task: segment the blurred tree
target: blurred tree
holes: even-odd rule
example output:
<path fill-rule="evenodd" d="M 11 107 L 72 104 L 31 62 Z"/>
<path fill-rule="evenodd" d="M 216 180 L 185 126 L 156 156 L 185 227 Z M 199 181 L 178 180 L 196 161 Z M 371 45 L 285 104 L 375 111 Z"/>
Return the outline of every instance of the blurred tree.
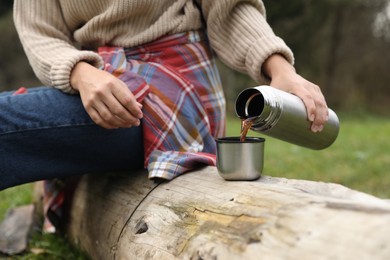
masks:
<path fill-rule="evenodd" d="M 278 1 L 265 1 L 268 20 L 277 34 L 282 37 L 293 50 L 296 58 L 296 68 L 301 74 L 320 85 L 324 92 L 330 106 L 341 109 L 369 108 L 375 112 L 390 113 L 386 106 L 390 100 L 390 89 L 386 86 L 390 79 L 387 67 L 390 62 L 389 37 L 383 32 L 383 28 L 389 28 L 389 13 L 383 12 L 387 7 L 390 11 L 389 0 L 325 0 L 321 1 L 309 0 L 298 0 L 292 1 L 280 0 Z M 379 37 L 375 36 L 375 30 L 374 26 L 381 12 L 382 33 L 376 33 Z"/>
<path fill-rule="evenodd" d="M 40 84 L 36 78 L 31 68 L 24 52 L 12 21 L 12 12 L 10 11 L 0 17 L 0 29 L 2 36 L 0 43 L 0 91 L 16 89 L 22 86 L 36 86 Z"/>
<path fill-rule="evenodd" d="M 0 3 L 0 16 L 1 16 L 9 12 L 9 11 L 12 7 L 13 3 L 13 0 L 2 0 Z"/>

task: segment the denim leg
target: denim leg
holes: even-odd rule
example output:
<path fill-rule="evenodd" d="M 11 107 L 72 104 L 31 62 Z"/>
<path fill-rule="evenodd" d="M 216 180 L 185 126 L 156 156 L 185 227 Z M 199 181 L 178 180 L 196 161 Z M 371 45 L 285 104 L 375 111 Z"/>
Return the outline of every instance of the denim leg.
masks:
<path fill-rule="evenodd" d="M 65 94 L 55 89 L 47 87 L 28 89 L 28 93 L 12 96 L 10 92 L 0 94 L 0 190 L 17 185 L 44 179 L 60 178 L 88 173 L 100 173 L 110 171 L 129 171 L 143 168 L 143 148 L 141 127 L 135 127 L 124 129 L 107 130 L 94 124 L 83 107 L 79 96 Z"/>

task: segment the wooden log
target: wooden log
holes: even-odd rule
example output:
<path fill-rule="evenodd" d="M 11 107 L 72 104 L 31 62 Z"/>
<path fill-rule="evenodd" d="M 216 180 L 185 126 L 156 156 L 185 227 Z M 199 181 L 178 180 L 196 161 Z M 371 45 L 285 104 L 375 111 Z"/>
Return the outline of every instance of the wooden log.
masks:
<path fill-rule="evenodd" d="M 214 167 L 207 167 L 201 170 L 189 173 L 168 182 L 158 183 L 148 180 L 145 171 L 134 174 L 109 174 L 105 176 L 84 176 L 76 188 L 71 206 L 67 230 L 71 241 L 82 248 L 94 259 L 390 259 L 390 202 L 335 184 L 278 178 L 263 176 L 257 181 L 226 181 L 219 177 Z"/>

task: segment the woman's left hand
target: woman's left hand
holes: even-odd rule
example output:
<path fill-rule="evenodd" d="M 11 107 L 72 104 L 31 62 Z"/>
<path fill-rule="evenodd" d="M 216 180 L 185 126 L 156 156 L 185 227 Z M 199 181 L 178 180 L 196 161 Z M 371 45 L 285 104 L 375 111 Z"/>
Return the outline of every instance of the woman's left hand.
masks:
<path fill-rule="evenodd" d="M 311 131 L 316 132 L 322 131 L 324 125 L 328 119 L 328 108 L 324 97 L 319 86 L 315 85 L 298 74 L 296 72 L 293 66 L 283 57 L 277 54 L 269 57 L 265 62 L 263 66 L 263 72 L 271 78 L 271 86 L 298 96 L 302 100 L 306 107 L 308 118 L 308 120 L 312 122 Z"/>

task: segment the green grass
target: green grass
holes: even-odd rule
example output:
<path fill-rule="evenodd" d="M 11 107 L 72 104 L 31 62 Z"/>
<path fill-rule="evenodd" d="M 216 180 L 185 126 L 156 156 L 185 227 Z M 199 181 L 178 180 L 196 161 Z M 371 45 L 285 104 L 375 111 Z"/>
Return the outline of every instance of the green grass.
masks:
<path fill-rule="evenodd" d="M 25 185 L 19 186 L 1 191 L 0 192 L 0 219 L 1 221 L 4 217 L 6 213 L 9 208 L 13 208 L 18 206 L 25 205 L 30 203 L 32 199 L 32 184 L 27 184 Z"/>
<path fill-rule="evenodd" d="M 366 115 L 360 116 L 342 116 L 340 118 L 341 125 L 339 137 L 333 145 L 325 150 L 315 151 L 290 144 L 250 131 L 248 136 L 261 136 L 266 138 L 264 174 L 270 176 L 338 183 L 353 189 L 365 192 L 383 198 L 390 198 L 390 119 Z M 35 234 L 30 245 L 31 252 L 20 256 L 15 259 L 86 259 L 82 253 L 69 246 L 65 239 L 59 235 L 41 234 Z M 0 192 L 0 219 L 3 219 L 8 208 L 30 203 L 32 196 L 32 185 L 28 184 Z M 239 136 L 240 123 L 237 118 L 228 118 L 227 136 Z"/>
<path fill-rule="evenodd" d="M 28 252 L 24 254 L 13 256 L 8 258 L 0 254 L 0 259 L 36 260 L 65 260 L 69 259 L 80 260 L 88 259 L 81 251 L 71 246 L 64 237 L 58 234 L 43 234 L 37 231 L 34 231 L 29 245 Z M 8 209 L 27 204 L 32 202 L 33 184 L 27 184 L 0 191 L 0 222 L 5 216 Z"/>
<path fill-rule="evenodd" d="M 65 238 L 56 234 L 47 234 L 43 235 L 36 232 L 32 237 L 31 241 L 29 244 L 29 252 L 24 254 L 19 255 L 10 257 L 5 259 L 20 260 L 66 260 L 70 259 L 75 260 L 87 260 L 88 257 L 68 243 Z M 4 259 L 3 258 L 0 255 L 0 259 Z"/>
<path fill-rule="evenodd" d="M 338 183 L 353 189 L 365 192 L 383 198 L 390 198 L 390 119 L 365 115 L 352 117 L 344 116 L 340 116 L 340 132 L 336 141 L 333 145 L 326 149 L 318 151 L 303 148 L 262 135 L 249 130 L 248 136 L 260 136 L 266 138 L 265 150 L 264 174 L 270 176 Z M 239 135 L 240 121 L 234 118 L 229 120 L 228 124 L 227 135 L 235 136 Z"/>

